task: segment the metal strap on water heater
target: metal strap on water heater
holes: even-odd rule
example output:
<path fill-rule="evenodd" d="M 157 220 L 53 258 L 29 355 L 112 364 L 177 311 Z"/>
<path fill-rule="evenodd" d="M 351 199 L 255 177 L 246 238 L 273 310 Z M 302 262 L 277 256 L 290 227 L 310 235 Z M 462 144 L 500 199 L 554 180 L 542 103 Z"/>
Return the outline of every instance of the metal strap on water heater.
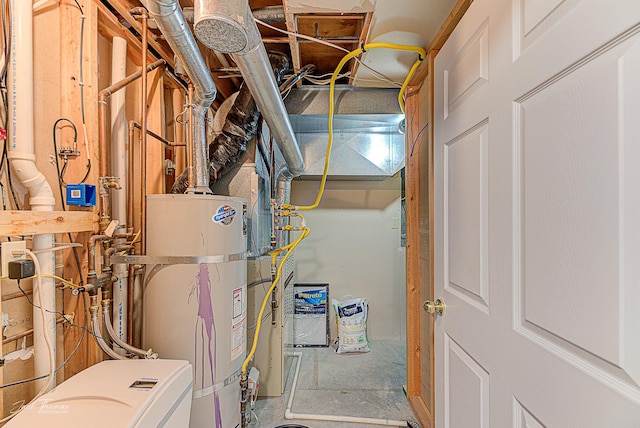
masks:
<path fill-rule="evenodd" d="M 119 255 L 110 257 L 113 263 L 120 263 L 146 265 L 168 265 L 191 264 L 213 264 L 245 260 L 247 257 L 245 252 L 240 253 L 210 256 L 159 256 L 137 255 Z"/>
<path fill-rule="evenodd" d="M 219 391 L 231 384 L 237 382 L 240 377 L 240 370 L 238 370 L 222 381 L 208 387 L 197 390 L 195 388 L 192 394 L 192 398 L 195 399 L 201 398 L 212 394 L 215 392 Z"/>

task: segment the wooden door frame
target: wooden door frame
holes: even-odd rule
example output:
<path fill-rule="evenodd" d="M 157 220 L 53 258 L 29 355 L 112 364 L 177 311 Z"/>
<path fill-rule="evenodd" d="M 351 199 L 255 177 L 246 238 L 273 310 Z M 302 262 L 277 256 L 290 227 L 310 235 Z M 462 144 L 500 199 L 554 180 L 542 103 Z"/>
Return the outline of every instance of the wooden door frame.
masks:
<path fill-rule="evenodd" d="M 422 303 L 428 299 L 433 299 L 434 281 L 434 244 L 433 239 L 434 227 L 432 214 L 434 209 L 433 188 L 433 136 L 434 77 L 432 71 L 435 57 L 471 4 L 473 0 L 459 0 L 428 47 L 427 56 L 411 80 L 406 92 L 406 173 L 405 177 L 406 239 L 407 364 L 407 397 L 421 426 L 431 428 L 435 426 L 435 416 L 434 325 L 434 317 L 426 314 L 422 309 Z"/>

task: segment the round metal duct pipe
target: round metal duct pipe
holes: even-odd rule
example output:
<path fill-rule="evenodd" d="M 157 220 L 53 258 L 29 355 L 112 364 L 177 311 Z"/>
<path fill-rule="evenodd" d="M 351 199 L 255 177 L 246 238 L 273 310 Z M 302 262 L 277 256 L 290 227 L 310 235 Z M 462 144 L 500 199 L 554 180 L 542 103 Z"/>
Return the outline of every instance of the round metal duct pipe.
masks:
<path fill-rule="evenodd" d="M 244 50 L 249 43 L 249 36 L 246 29 L 247 15 L 251 20 L 247 0 L 220 0 L 216 1 L 206 0 L 195 0 L 194 5 L 194 31 L 197 37 L 204 45 L 213 50 L 225 53 L 235 53 Z"/>

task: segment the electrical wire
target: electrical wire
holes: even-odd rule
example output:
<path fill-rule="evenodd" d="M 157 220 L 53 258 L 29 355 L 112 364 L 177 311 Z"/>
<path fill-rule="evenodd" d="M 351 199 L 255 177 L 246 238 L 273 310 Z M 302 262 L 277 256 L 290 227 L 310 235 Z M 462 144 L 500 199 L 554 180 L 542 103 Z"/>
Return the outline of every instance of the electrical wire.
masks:
<path fill-rule="evenodd" d="M 413 143 L 411 147 L 410 154 L 410 158 L 413 156 L 414 150 L 417 143 L 422 133 L 428 128 L 429 124 L 429 122 L 427 122 L 420 130 L 416 136 Z"/>
<path fill-rule="evenodd" d="M 5 0 L 1 0 L 0 3 L 1 11 L 2 27 L 2 31 L 4 39 L 4 62 L 0 74 L 0 78 L 3 83 L 3 87 L 6 80 L 9 60 L 11 54 L 10 33 L 10 25 L 7 25 L 7 11 L 9 4 Z M 6 90 L 6 87 L 3 88 Z"/>
<path fill-rule="evenodd" d="M 325 85 L 330 84 L 331 80 L 331 78 L 327 79 L 323 79 L 316 76 L 308 75 L 310 76 L 306 76 L 303 78 L 314 84 L 319 85 Z M 338 78 L 349 77 L 351 76 L 351 72 L 349 71 L 338 75 L 337 79 Z M 333 74 L 331 73 L 327 73 L 331 76 Z M 326 75 L 321 75 L 323 76 L 327 75 L 325 74 Z"/>
<path fill-rule="evenodd" d="M 43 333 L 44 340 L 49 354 L 49 368 L 48 381 L 34 397 L 29 404 L 33 403 L 38 399 L 54 385 L 55 381 L 55 358 L 56 358 L 52 343 L 46 331 L 47 327 L 46 314 L 43 306 L 41 304 L 40 308 Z M 42 301 L 42 286 L 40 276 L 40 265 L 38 260 L 34 253 L 29 250 L 24 250 L 24 254 L 31 258 L 33 262 L 37 276 L 35 286 L 40 300 Z M 5 423 L 20 413 L 18 411 L 0 420 L 0 424 Z"/>
<path fill-rule="evenodd" d="M 5 58 L 1 74 L 1 86 L 2 100 L 4 107 L 4 127 L 6 131 L 9 127 L 9 110 L 7 88 L 7 78 L 8 66 L 11 55 L 11 26 L 9 22 L 11 11 L 10 3 L 2 0 L 0 4 L 2 9 L 1 14 L 4 42 L 4 54 Z M 3 167 L 6 167 L 7 178 L 8 184 L 16 209 L 20 210 L 20 205 L 16 196 L 12 181 L 11 172 L 9 165 L 8 155 L 9 147 L 9 139 L 5 138 L 3 146 L 3 152 L 0 161 L 0 174 Z"/>
<path fill-rule="evenodd" d="M 279 32 L 292 36 L 317 43 L 348 53 L 351 51 L 343 47 L 333 43 L 327 41 L 302 34 L 288 31 L 270 25 L 254 17 L 255 22 L 266 27 Z M 377 78 L 382 81 L 385 81 L 394 85 L 398 84 L 387 76 L 371 67 L 363 62 L 358 58 L 354 59 L 362 66 L 371 72 Z"/>
<path fill-rule="evenodd" d="M 61 202 L 62 211 L 66 211 L 66 205 L 64 193 L 62 188 L 64 183 L 63 175 L 63 171 L 60 171 L 57 153 L 58 153 L 56 137 L 56 128 L 59 122 L 66 121 L 71 124 L 74 131 L 74 143 L 77 139 L 77 129 L 74 123 L 70 119 L 64 118 L 60 118 L 53 124 L 53 140 L 55 164 L 58 177 L 58 185 Z M 79 277 L 80 287 L 84 287 L 84 282 L 78 253 L 76 248 L 74 246 L 73 251 L 74 257 Z M 70 243 L 73 243 L 73 237 L 69 231 L 67 235 Z M 88 163 L 87 171 L 85 175 L 85 180 L 88 176 L 90 171 L 90 163 Z M 87 151 L 87 156 L 89 159 L 89 155 Z M 65 168 L 66 166 L 66 160 L 65 162 Z"/>
<path fill-rule="evenodd" d="M 76 327 L 80 327 L 82 331 L 80 337 L 73 350 L 69 355 L 55 370 L 56 373 L 61 369 L 71 360 L 78 350 L 84 338 L 85 334 L 88 330 L 86 326 L 87 324 L 87 317 L 85 316 L 84 322 L 84 326 L 80 326 L 72 323 L 69 323 L 70 326 Z M 0 384 L 0 389 L 2 389 L 27 383 L 34 381 L 40 380 L 45 378 L 49 375 L 42 375 L 42 376 L 30 378 L 1 385 Z M 83 294 L 83 300 L 84 312 L 86 312 L 87 304 L 86 300 L 86 296 L 87 295 Z"/>
<path fill-rule="evenodd" d="M 86 16 L 82 7 L 77 0 L 74 0 L 81 14 L 80 44 L 79 49 L 79 79 L 78 86 L 80 87 L 81 109 L 82 124 L 84 141 L 87 159 L 87 171 L 85 178 L 87 177 L 91 168 L 89 145 L 86 124 L 85 110 L 84 87 L 83 58 L 84 38 L 84 33 Z M 84 178 L 82 182 L 84 184 Z"/>
<path fill-rule="evenodd" d="M 53 154 L 55 161 L 56 169 L 58 173 L 58 181 L 59 183 L 61 200 L 64 201 L 62 187 L 66 187 L 67 184 L 64 180 L 64 173 L 66 170 L 68 161 L 66 155 L 64 158 L 64 167 L 60 171 L 58 156 L 59 153 L 57 145 L 57 136 L 56 131 L 57 127 L 60 122 L 65 121 L 69 123 L 73 130 L 74 134 L 73 141 L 75 146 L 77 142 L 77 129 L 74 123 L 70 119 L 64 118 L 60 118 L 53 124 L 53 138 L 54 154 Z"/>

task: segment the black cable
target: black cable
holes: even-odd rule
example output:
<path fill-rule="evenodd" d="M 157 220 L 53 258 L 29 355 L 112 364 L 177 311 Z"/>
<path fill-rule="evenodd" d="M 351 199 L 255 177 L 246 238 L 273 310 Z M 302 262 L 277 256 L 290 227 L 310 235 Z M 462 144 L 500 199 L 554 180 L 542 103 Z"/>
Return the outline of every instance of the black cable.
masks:
<path fill-rule="evenodd" d="M 7 21 L 7 17 L 8 13 L 9 3 L 5 3 L 5 0 L 2 0 L 1 5 L 0 5 L 2 9 L 1 14 L 4 42 L 5 63 L 0 74 L 3 84 L 6 82 L 6 78 L 11 51 L 11 28 Z"/>
<path fill-rule="evenodd" d="M 68 363 L 78 350 L 84 338 L 86 332 L 92 333 L 87 329 L 87 323 L 86 310 L 87 304 L 86 300 L 86 296 L 83 292 L 83 303 L 85 315 L 84 322 L 84 326 L 81 326 L 71 323 L 68 325 L 82 328 L 82 332 L 80 337 L 73 350 L 69 355 L 54 371 L 55 374 L 63 367 Z M 47 378 L 49 374 L 23 380 L 1 385 L 0 384 L 0 389 L 15 386 L 34 381 Z"/>
<path fill-rule="evenodd" d="M 83 64 L 83 42 L 85 17 L 83 8 L 77 0 L 74 0 L 81 13 L 81 26 L 80 43 L 79 64 L 80 70 L 79 83 L 81 94 L 81 104 L 82 124 L 86 126 L 85 118 L 84 95 Z M 53 130 L 53 135 L 56 165 L 57 170 L 62 209 L 66 212 L 66 204 L 62 188 L 63 178 L 59 166 L 57 155 L 58 156 L 55 130 L 58 123 L 63 120 L 68 121 L 72 126 L 74 130 L 74 142 L 77 141 L 77 129 L 74 123 L 70 120 L 62 117 L 55 122 Z M 74 247 L 72 249 L 79 277 L 79 285 L 83 288 L 84 282 L 81 266 L 77 249 L 78 248 Z M 89 175 L 91 168 L 90 154 L 87 150 L 87 169 L 84 177 L 80 183 L 84 183 Z M 67 235 L 70 243 L 74 242 L 72 236 L 69 231 Z"/>
<path fill-rule="evenodd" d="M 4 140 L 2 156 L 0 159 L 0 173 L 4 165 L 6 165 L 7 177 L 9 187 L 16 209 L 20 210 L 21 209 L 16 196 L 13 185 L 12 180 L 8 157 L 8 146 L 9 142 L 8 137 Z M 4 105 L 5 111 L 5 128 L 8 127 L 8 109 L 9 111 L 8 103 L 8 99 L 5 91 L 2 91 L 2 101 Z"/>
<path fill-rule="evenodd" d="M 20 283 L 21 279 L 18 279 L 17 282 L 18 289 L 20 290 L 29 303 L 30 304 L 34 307 L 38 309 L 41 309 L 41 307 L 37 305 L 33 302 L 29 296 L 21 286 Z M 51 314 L 58 315 L 64 318 L 65 318 L 65 314 L 62 312 L 57 311 L 53 311 L 46 309 L 43 310 Z M 34 292 L 33 289 L 32 292 Z"/>
<path fill-rule="evenodd" d="M 64 183 L 63 175 L 67 162 L 65 158 L 65 164 L 62 172 L 59 167 L 56 134 L 56 128 L 59 122 L 66 121 L 71 124 L 74 131 L 74 143 L 77 138 L 77 129 L 74 123 L 70 119 L 64 118 L 60 118 L 54 123 L 53 130 L 53 139 L 55 163 L 58 176 L 58 184 L 61 201 L 62 210 L 66 212 L 66 206 L 64 194 L 62 187 Z M 84 287 L 84 282 L 82 274 L 81 266 L 76 246 L 72 248 L 79 276 L 79 285 Z M 67 234 L 70 244 L 74 242 L 71 234 L 69 231 Z M 89 162 L 85 180 L 88 175 L 90 170 L 90 164 Z"/>
<path fill-rule="evenodd" d="M 77 129 L 74 123 L 69 119 L 63 117 L 58 119 L 54 122 L 52 135 L 53 133 L 54 159 L 55 159 L 56 169 L 58 173 L 58 179 L 60 190 L 60 195 L 64 205 L 64 201 L 62 189 L 62 186 L 66 186 L 67 183 L 64 180 L 64 173 L 66 169 L 68 161 L 67 157 L 65 155 L 64 161 L 64 165 L 61 171 L 59 167 L 58 155 L 59 153 L 57 145 L 57 136 L 56 131 L 57 127 L 60 122 L 65 121 L 69 123 L 73 130 L 74 134 L 73 141 L 75 146 L 77 143 Z"/>
<path fill-rule="evenodd" d="M 262 133 L 263 122 L 263 118 L 261 117 L 258 123 L 258 129 L 256 135 L 256 141 L 259 153 L 264 163 L 268 175 L 271 175 L 271 170 L 270 165 L 264 145 L 264 141 Z"/>
<path fill-rule="evenodd" d="M 90 330 L 86 328 L 86 313 L 85 315 L 85 326 L 81 326 L 68 321 L 67 316 L 64 312 L 55 311 L 51 311 L 47 309 L 43 309 L 48 313 L 58 315 L 63 318 L 68 325 L 86 330 L 90 334 L 94 335 Z M 29 297 L 27 293 L 21 288 L 20 284 L 20 280 L 17 280 L 17 284 L 19 289 L 27 299 L 27 300 L 34 308 L 40 309 L 40 306 L 36 305 Z M 83 295 L 85 299 L 87 297 Z M 86 306 L 86 301 L 84 305 Z M 86 307 L 84 311 L 86 312 Z"/>
<path fill-rule="evenodd" d="M 7 3 L 3 0 L 0 6 L 2 7 L 1 15 L 5 48 L 5 63 L 0 77 L 2 80 L 2 99 L 5 109 L 5 121 L 4 125 L 6 130 L 9 126 L 9 113 L 6 80 L 8 66 L 11 54 L 11 27 L 7 21 L 11 12 L 10 7 L 10 3 Z M 0 159 L 0 173 L 5 164 L 7 168 L 7 177 L 10 190 L 16 209 L 21 209 L 14 191 L 8 159 L 8 138 L 6 138 L 3 145 L 3 151 L 2 156 Z"/>

